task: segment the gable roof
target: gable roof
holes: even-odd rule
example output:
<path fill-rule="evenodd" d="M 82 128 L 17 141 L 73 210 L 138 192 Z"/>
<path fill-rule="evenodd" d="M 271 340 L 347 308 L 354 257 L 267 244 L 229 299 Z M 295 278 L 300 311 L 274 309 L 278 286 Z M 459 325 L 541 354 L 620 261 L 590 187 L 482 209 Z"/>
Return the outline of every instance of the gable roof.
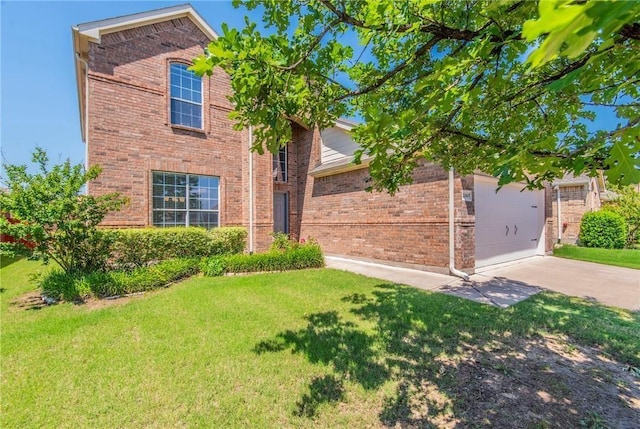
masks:
<path fill-rule="evenodd" d="M 86 69 L 83 64 L 88 58 L 89 42 L 101 44 L 101 37 L 107 34 L 175 19 L 182 18 L 188 18 L 211 40 L 216 39 L 218 35 L 190 4 L 183 4 L 164 8 L 112 18 L 79 24 L 72 27 L 72 32 L 76 79 L 80 117 L 82 142 L 86 142 L 85 118 L 86 100 L 86 84 L 85 77 Z"/>
<path fill-rule="evenodd" d="M 89 39 L 89 41 L 100 43 L 100 39 L 102 35 L 173 19 L 184 17 L 190 18 L 201 31 L 211 39 L 217 38 L 217 34 L 209 25 L 195 10 L 190 4 L 183 4 L 174 6 L 128 15 L 85 23 L 77 25 L 73 27 L 74 32 Z"/>

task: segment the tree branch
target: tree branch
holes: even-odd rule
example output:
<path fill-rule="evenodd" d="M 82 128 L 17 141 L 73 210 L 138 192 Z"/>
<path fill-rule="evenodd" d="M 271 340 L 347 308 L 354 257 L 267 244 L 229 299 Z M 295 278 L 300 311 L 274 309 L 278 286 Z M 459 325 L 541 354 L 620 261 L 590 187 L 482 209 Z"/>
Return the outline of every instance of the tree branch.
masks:
<path fill-rule="evenodd" d="M 334 101 L 342 101 L 348 98 L 360 96 L 373 91 L 379 88 L 388 81 L 407 67 L 412 63 L 427 53 L 434 45 L 441 40 L 435 36 L 415 51 L 411 57 L 399 64 L 373 83 L 363 88 L 360 88 L 345 94 L 334 99 Z"/>
<path fill-rule="evenodd" d="M 640 23 L 635 22 L 637 23 L 627 24 L 625 25 L 621 28 L 620 33 L 622 36 L 628 39 L 640 40 Z"/>
<path fill-rule="evenodd" d="M 324 37 L 330 30 L 334 26 L 341 22 L 339 19 L 335 19 L 335 20 L 328 24 L 318 36 L 314 40 L 307 51 L 305 53 L 297 62 L 288 66 L 282 67 L 277 67 L 281 70 L 286 71 L 290 71 L 296 68 L 312 54 L 314 50 L 318 45 Z"/>

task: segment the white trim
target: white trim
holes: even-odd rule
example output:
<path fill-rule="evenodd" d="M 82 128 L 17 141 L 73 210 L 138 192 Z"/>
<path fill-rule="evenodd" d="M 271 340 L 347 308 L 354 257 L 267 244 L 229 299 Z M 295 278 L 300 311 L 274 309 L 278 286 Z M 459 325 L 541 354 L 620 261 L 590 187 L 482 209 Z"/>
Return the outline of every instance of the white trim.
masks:
<path fill-rule="evenodd" d="M 93 42 L 100 43 L 101 37 L 103 35 L 141 26 L 183 17 L 189 17 L 204 34 L 212 40 L 217 39 L 218 35 L 200 15 L 195 10 L 191 5 L 187 4 L 175 6 L 159 9 L 128 15 L 102 20 L 80 24 L 73 27 L 79 34 L 86 37 Z"/>
<path fill-rule="evenodd" d="M 335 127 L 337 127 L 347 131 L 351 131 L 354 128 L 359 125 L 353 122 L 340 118 L 335 121 Z"/>
<path fill-rule="evenodd" d="M 221 223 L 221 205 L 222 207 L 221 197 L 222 179 L 220 176 L 199 174 L 185 173 L 162 170 L 151 170 L 150 190 L 151 224 L 153 226 L 157 226 L 166 227 L 167 225 L 163 223 L 162 225 L 155 225 L 153 215 L 156 212 L 169 212 L 167 211 L 181 212 L 185 212 L 185 220 L 184 227 L 190 227 L 189 213 L 194 212 L 217 213 L 217 223 L 215 227 L 220 227 Z M 185 209 L 157 209 L 153 207 L 155 196 L 153 190 L 154 185 L 153 178 L 153 173 L 160 173 L 178 175 L 184 175 L 186 179 L 185 192 Z M 201 177 L 214 178 L 218 180 L 217 193 L 217 201 L 218 209 L 216 210 L 198 209 L 189 209 L 190 191 L 190 187 L 189 180 L 190 176 Z M 180 226 L 177 223 L 175 226 Z"/>
<path fill-rule="evenodd" d="M 168 60 L 168 69 L 167 73 L 168 79 L 168 93 L 169 101 L 168 105 L 169 113 L 168 122 L 171 126 L 184 127 L 196 130 L 205 131 L 205 123 L 204 98 L 205 94 L 204 87 L 204 80 L 200 77 L 194 74 L 196 76 L 200 78 L 200 92 L 201 100 L 199 104 L 195 102 L 172 96 L 172 85 L 171 81 L 172 73 L 171 69 L 173 64 L 178 64 L 187 67 L 187 72 L 189 66 L 186 62 L 178 60 Z M 200 127 L 195 127 L 187 125 L 175 123 L 172 120 L 172 114 L 171 101 L 174 99 L 186 103 L 200 106 Z"/>
<path fill-rule="evenodd" d="M 276 168 L 273 172 L 274 183 L 288 183 L 289 176 L 288 161 L 288 143 L 284 146 L 279 148 L 277 153 L 272 155 L 272 167 L 273 165 L 273 160 L 277 158 L 277 163 Z M 280 151 L 284 149 L 284 169 L 281 168 Z M 282 177 L 283 175 L 284 180 L 278 180 L 278 171 L 280 171 Z"/>
<path fill-rule="evenodd" d="M 360 164 L 355 164 L 351 158 L 349 158 L 342 160 L 321 164 L 316 167 L 307 174 L 315 178 L 319 178 L 338 174 L 346 172 L 368 168 L 370 163 L 373 158 L 371 157 L 363 157 Z"/>

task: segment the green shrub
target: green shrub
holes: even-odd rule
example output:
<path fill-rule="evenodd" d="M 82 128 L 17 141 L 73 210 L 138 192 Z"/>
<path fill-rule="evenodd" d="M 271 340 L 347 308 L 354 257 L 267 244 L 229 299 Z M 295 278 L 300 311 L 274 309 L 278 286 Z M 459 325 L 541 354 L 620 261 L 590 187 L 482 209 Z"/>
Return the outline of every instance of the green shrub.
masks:
<path fill-rule="evenodd" d="M 243 252 L 246 246 L 247 230 L 241 227 L 224 227 L 220 228 L 216 228 L 209 231 L 212 241 L 210 255 L 238 254 Z"/>
<path fill-rule="evenodd" d="M 289 237 L 289 235 L 282 232 L 276 232 L 272 234 L 273 241 L 270 247 L 270 251 L 278 251 L 283 252 L 287 251 L 296 245 L 297 243 L 293 242 Z"/>
<path fill-rule="evenodd" d="M 245 246 L 246 232 L 243 228 L 234 227 L 224 228 L 219 228 L 209 231 L 203 228 L 189 227 L 190 228 L 177 227 L 173 228 L 155 228 L 108 230 L 104 231 L 105 236 L 112 236 L 113 245 L 111 246 L 113 258 L 113 265 L 120 268 L 132 268 L 148 266 L 152 263 L 159 261 L 177 258 L 191 258 L 242 252 Z"/>
<path fill-rule="evenodd" d="M 40 286 L 44 295 L 59 300 L 72 301 L 81 300 L 92 296 L 92 291 L 83 275 L 78 273 L 69 273 L 59 270 L 53 270 L 41 279 Z"/>
<path fill-rule="evenodd" d="M 142 267 L 129 271 L 95 272 L 87 274 L 70 274 L 55 270 L 44 277 L 40 284 L 44 295 L 55 299 L 69 301 L 83 300 L 90 297 L 107 297 L 145 291 L 164 287 L 171 283 L 199 273 L 199 259 L 173 259 L 160 262 L 154 266 Z"/>
<path fill-rule="evenodd" d="M 624 218 L 628 228 L 627 241 L 626 246 L 632 249 L 638 241 L 640 234 L 640 192 L 637 191 L 634 186 L 620 187 L 615 189 L 616 197 L 614 200 L 603 205 L 603 210 L 611 211 L 620 215 Z"/>
<path fill-rule="evenodd" d="M 315 243 L 304 244 L 296 245 L 284 251 L 280 250 L 271 250 L 267 253 L 255 254 L 239 254 L 214 257 L 203 261 L 201 268 L 204 274 L 208 276 L 219 276 L 225 273 L 242 273 L 272 271 L 281 271 L 311 268 L 318 268 L 324 266 L 324 259 L 320 247 Z"/>
<path fill-rule="evenodd" d="M 579 237 L 582 244 L 587 247 L 610 248 L 624 248 L 627 237 L 627 226 L 623 217 L 618 214 L 607 211 L 599 211 L 595 212 L 590 212 L 585 214 L 582 219 Z"/>
<path fill-rule="evenodd" d="M 226 271 L 225 258 L 221 256 L 205 259 L 201 264 L 201 270 L 205 276 L 215 277 L 223 275 Z"/>

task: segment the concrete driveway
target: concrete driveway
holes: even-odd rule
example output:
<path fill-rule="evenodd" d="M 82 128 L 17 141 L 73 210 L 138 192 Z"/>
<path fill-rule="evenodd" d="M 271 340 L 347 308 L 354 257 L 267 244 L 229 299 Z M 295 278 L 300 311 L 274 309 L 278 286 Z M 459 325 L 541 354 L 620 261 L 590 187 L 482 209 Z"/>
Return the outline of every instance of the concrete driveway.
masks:
<path fill-rule="evenodd" d="M 467 282 L 455 277 L 421 271 L 328 256 L 326 262 L 328 267 L 345 270 L 423 289 L 445 293 L 500 307 L 507 307 L 546 289 L 599 302 L 603 304 L 640 311 L 640 270 L 631 269 L 558 258 L 550 256 L 530 258 L 504 265 L 491 267 L 471 276 L 471 281 Z"/>
<path fill-rule="evenodd" d="M 504 279 L 558 292 L 568 295 L 594 300 L 604 304 L 636 311 L 640 309 L 640 270 L 558 258 L 551 256 L 531 258 L 500 267 L 489 268 L 471 276 L 472 280 L 480 283 L 498 279 Z"/>

